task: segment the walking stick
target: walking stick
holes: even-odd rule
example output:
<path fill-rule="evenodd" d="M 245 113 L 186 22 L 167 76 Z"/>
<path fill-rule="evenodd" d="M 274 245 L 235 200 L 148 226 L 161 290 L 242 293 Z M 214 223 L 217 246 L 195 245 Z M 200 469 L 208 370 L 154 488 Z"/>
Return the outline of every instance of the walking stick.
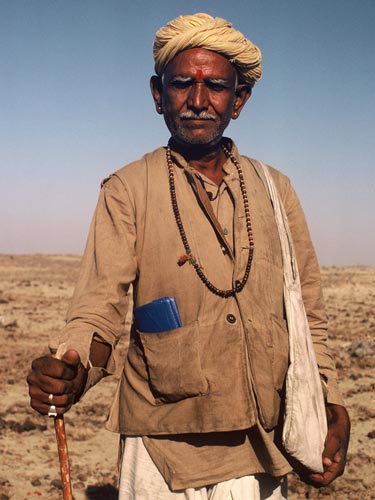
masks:
<path fill-rule="evenodd" d="M 58 416 L 54 417 L 54 423 L 59 457 L 61 478 L 62 482 L 63 500 L 72 500 L 72 494 L 70 474 L 70 468 L 68 451 L 64 420 L 63 415 Z"/>
<path fill-rule="evenodd" d="M 54 423 L 59 459 L 62 484 L 63 500 L 73 500 L 70 475 L 70 468 L 67 441 L 65 429 L 64 416 L 57 414 L 55 405 L 53 405 L 53 395 L 50 393 L 49 398 L 51 404 L 48 416 L 54 418 Z M 58 352 L 54 357 L 61 359 Z"/>
<path fill-rule="evenodd" d="M 63 500 L 73 500 L 72 493 L 70 475 L 70 468 L 68 451 L 66 434 L 65 429 L 64 419 L 63 415 L 57 415 L 55 406 L 51 405 L 48 416 L 54 418 L 54 424 L 57 444 L 60 467 L 61 478 L 62 482 Z"/>

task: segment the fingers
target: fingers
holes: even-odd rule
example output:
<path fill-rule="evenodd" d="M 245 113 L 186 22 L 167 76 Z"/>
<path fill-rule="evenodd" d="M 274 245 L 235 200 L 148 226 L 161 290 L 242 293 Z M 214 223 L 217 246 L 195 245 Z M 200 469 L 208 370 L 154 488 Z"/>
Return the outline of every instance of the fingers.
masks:
<path fill-rule="evenodd" d="M 341 452 L 336 452 L 333 457 L 333 459 L 331 459 L 328 457 L 324 457 L 322 461 L 324 466 L 329 467 L 334 463 L 338 463 L 342 461 L 343 459 L 343 458 L 340 453 Z"/>
<path fill-rule="evenodd" d="M 73 378 L 74 372 L 70 368 L 65 366 L 62 362 L 51 357 L 46 357 L 42 358 L 39 358 L 33 361 L 32 365 L 32 369 L 30 375 L 34 374 L 37 379 L 49 378 L 54 379 L 64 379 L 68 380 Z"/>
<path fill-rule="evenodd" d="M 324 466 L 327 467 L 331 466 L 333 462 L 332 461 L 330 458 L 326 457 L 324 457 L 322 461 Z"/>
<path fill-rule="evenodd" d="M 49 408 L 51 405 L 55 405 L 57 407 L 65 407 L 73 403 L 73 393 L 58 395 L 42 391 L 39 387 L 35 386 L 30 386 L 29 392 L 31 399 L 36 399 L 42 404 Z"/>
<path fill-rule="evenodd" d="M 345 466 L 350 429 L 350 425 L 349 418 L 346 411 L 343 407 L 336 405 L 330 405 L 327 409 L 328 430 L 323 455 L 322 461 L 325 470 L 323 474 L 308 474 L 302 479 L 306 482 L 316 487 L 327 486 L 335 479 L 343 474 Z"/>
<path fill-rule="evenodd" d="M 32 372 L 38 373 L 39 375 L 43 375 L 59 379 L 72 380 L 75 376 L 77 367 L 80 362 L 79 354 L 75 351 L 71 350 L 65 354 L 61 360 L 56 359 L 54 356 L 50 355 L 45 356 L 35 359 L 32 363 Z"/>
<path fill-rule="evenodd" d="M 28 377 L 30 401 L 31 407 L 40 413 L 44 415 L 48 414 L 51 405 L 55 405 L 58 414 L 64 413 L 70 409 L 74 401 L 74 386 L 71 382 L 67 382 L 56 379 L 49 378 L 45 378 L 45 380 L 39 380 L 35 373 L 32 372 Z"/>
<path fill-rule="evenodd" d="M 30 403 L 33 409 L 44 415 L 48 414 L 48 413 L 52 404 L 55 406 L 58 414 L 62 414 L 69 410 L 73 403 L 74 399 L 74 395 L 73 393 L 58 395 L 53 394 L 42 391 L 38 386 L 34 385 L 30 385 L 29 387 Z"/>
<path fill-rule="evenodd" d="M 305 481 L 306 482 L 316 487 L 320 487 L 329 485 L 333 480 L 342 475 L 344 468 L 341 462 L 332 462 L 331 466 L 328 466 L 323 474 L 312 474 L 308 475 Z"/>
<path fill-rule="evenodd" d="M 36 411 L 42 415 L 48 415 L 51 408 L 51 405 L 46 405 L 42 403 L 38 400 L 31 399 L 30 402 L 31 407 Z M 71 404 L 67 406 L 59 406 L 55 405 L 56 412 L 59 416 L 65 413 L 71 408 L 72 404 Z"/>
<path fill-rule="evenodd" d="M 332 459 L 328 457 L 323 457 L 323 464 L 325 469 L 324 473 L 320 474 L 316 473 L 309 474 L 302 478 L 304 482 L 318 488 L 320 487 L 329 485 L 335 479 L 343 474 L 345 466 L 345 460 L 342 456 L 341 450 L 333 455 Z"/>
<path fill-rule="evenodd" d="M 44 356 L 33 361 L 32 365 L 32 369 L 27 378 L 29 386 L 30 403 L 32 408 L 44 415 L 48 414 L 51 405 L 55 405 L 58 415 L 68 411 L 77 398 L 77 395 L 83 390 L 87 376 L 86 371 L 80 362 L 80 357 L 76 351 L 70 350 L 63 356 L 61 360 L 57 359 L 51 355 Z"/>
<path fill-rule="evenodd" d="M 37 371 L 33 370 L 26 379 L 28 383 L 30 388 L 34 386 L 38 388 L 42 391 L 47 395 L 51 393 L 55 395 L 61 395 L 66 394 L 71 392 L 73 386 L 72 381 L 68 380 L 51 377 L 43 374 Z"/>

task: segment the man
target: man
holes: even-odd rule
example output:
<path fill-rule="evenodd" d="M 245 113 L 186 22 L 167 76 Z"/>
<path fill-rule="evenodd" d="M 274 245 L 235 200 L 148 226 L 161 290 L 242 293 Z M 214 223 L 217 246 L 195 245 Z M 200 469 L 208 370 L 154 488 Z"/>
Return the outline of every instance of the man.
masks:
<path fill-rule="evenodd" d="M 279 441 L 285 378 L 288 365 L 288 335 L 284 309 L 282 256 L 272 205 L 252 162 L 238 153 L 235 144 L 222 136 L 231 119 L 237 119 L 250 96 L 254 83 L 261 78 L 260 50 L 224 20 L 201 14 L 179 17 L 157 32 L 154 49 L 156 75 L 151 78 L 151 89 L 157 112 L 163 115 L 171 136 L 167 148 L 160 148 L 115 173 L 104 182 L 90 232 L 79 280 L 60 342 L 61 361 L 49 355 L 35 360 L 28 379 L 32 407 L 46 415 L 52 402 L 62 414 L 104 375 L 114 370 L 115 349 L 129 304 L 129 286 L 133 285 L 135 307 L 162 297 L 175 297 L 183 326 L 159 333 L 141 332 L 133 323 L 130 346 L 107 427 L 122 434 L 124 445 L 120 489 L 120 499 L 210 498 L 215 499 L 287 498 L 284 477 L 292 469 Z M 272 174 L 287 213 L 297 257 L 307 315 L 326 396 L 328 432 L 323 458 L 324 474 L 299 469 L 302 479 L 318 487 L 328 484 L 344 471 L 350 423 L 337 390 L 334 364 L 326 346 L 326 320 L 322 302 L 318 265 L 300 205 L 287 178 L 272 168 Z"/>

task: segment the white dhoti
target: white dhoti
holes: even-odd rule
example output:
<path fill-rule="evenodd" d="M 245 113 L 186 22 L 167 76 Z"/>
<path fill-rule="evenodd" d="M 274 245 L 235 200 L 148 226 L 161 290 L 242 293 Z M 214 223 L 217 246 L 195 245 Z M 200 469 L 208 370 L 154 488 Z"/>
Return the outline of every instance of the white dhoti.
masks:
<path fill-rule="evenodd" d="M 164 479 L 150 457 L 140 437 L 126 438 L 124 453 L 122 457 L 119 493 L 119 500 L 282 500 L 287 498 L 287 484 L 285 479 L 275 478 L 265 474 L 244 476 L 240 478 L 224 481 L 210 487 L 190 488 L 180 491 L 171 491 Z"/>

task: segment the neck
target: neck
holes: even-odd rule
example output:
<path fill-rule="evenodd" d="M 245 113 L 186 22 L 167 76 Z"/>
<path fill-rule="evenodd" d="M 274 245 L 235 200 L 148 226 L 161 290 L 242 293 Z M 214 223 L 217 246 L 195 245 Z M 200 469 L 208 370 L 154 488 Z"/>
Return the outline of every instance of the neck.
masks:
<path fill-rule="evenodd" d="M 187 145 L 178 143 L 171 138 L 170 145 L 173 149 L 173 150 L 181 154 L 189 164 L 192 167 L 206 176 L 214 182 L 219 185 L 225 175 L 222 168 L 227 159 L 223 151 L 220 143 L 213 145 L 197 144 Z"/>

